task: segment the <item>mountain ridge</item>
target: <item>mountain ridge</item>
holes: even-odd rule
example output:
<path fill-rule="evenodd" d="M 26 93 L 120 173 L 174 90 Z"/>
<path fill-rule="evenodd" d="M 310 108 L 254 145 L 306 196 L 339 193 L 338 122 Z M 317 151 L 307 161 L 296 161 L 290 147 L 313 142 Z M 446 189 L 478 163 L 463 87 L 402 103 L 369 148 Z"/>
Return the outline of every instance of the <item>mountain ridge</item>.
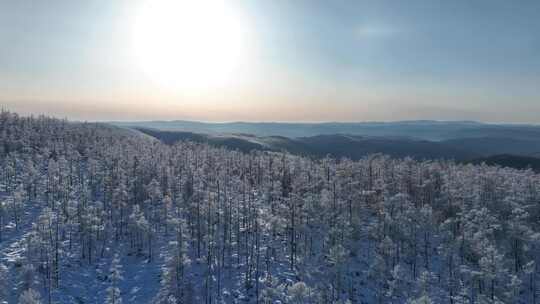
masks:
<path fill-rule="evenodd" d="M 345 157 L 355 160 L 374 153 L 380 153 L 399 158 L 411 157 L 418 159 L 451 159 L 462 162 L 480 162 L 484 159 L 498 163 L 488 158 L 497 155 L 511 155 L 517 159 L 516 164 L 521 164 L 527 159 L 532 160 L 538 157 L 536 153 L 540 148 L 540 141 L 502 137 L 461 138 L 441 141 L 433 141 L 403 136 L 373 136 L 342 134 L 321 134 L 313 136 L 291 138 L 284 136 L 258 136 L 251 134 L 238 133 L 234 134 L 207 134 L 183 131 L 160 130 L 140 127 L 133 129 L 153 137 L 167 144 L 172 144 L 182 141 L 191 141 L 247 152 L 254 150 L 267 151 L 285 151 L 293 154 L 318 158 L 329 156 L 337 158 Z"/>
<path fill-rule="evenodd" d="M 218 134 L 250 134 L 258 136 L 284 136 L 290 138 L 307 137 L 319 135 L 346 134 L 355 135 L 378 136 L 386 137 L 390 136 L 409 137 L 433 141 L 440 141 L 468 137 L 509 137 L 519 139 L 540 140 L 540 126 L 527 124 L 492 124 L 470 121 L 446 121 L 424 120 L 388 122 L 339 122 L 305 123 L 259 122 L 225 122 L 217 123 L 177 120 L 172 121 L 122 122 L 110 122 L 110 124 L 125 127 L 134 128 L 138 127 L 171 131 L 185 131 L 197 133 Z"/>

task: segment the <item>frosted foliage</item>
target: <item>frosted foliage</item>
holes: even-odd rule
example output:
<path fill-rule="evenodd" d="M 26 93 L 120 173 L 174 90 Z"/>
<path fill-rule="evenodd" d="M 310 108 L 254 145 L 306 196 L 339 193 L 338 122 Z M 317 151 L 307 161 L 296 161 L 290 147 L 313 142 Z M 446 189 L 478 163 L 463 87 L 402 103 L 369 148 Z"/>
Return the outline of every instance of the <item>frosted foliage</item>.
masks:
<path fill-rule="evenodd" d="M 360 159 L 309 158 L 282 152 L 255 151 L 244 153 L 190 141 L 165 144 L 138 131 L 94 123 L 79 123 L 45 117 L 24 117 L 4 111 L 0 113 L 0 303 L 258 303 L 539 303 L 540 221 L 540 176 L 532 171 L 434 160 L 395 159 L 384 155 L 370 155 Z"/>
<path fill-rule="evenodd" d="M 18 304 L 41 304 L 42 302 L 40 296 L 38 292 L 32 289 L 27 289 L 29 290 L 24 291 L 19 298 Z"/>

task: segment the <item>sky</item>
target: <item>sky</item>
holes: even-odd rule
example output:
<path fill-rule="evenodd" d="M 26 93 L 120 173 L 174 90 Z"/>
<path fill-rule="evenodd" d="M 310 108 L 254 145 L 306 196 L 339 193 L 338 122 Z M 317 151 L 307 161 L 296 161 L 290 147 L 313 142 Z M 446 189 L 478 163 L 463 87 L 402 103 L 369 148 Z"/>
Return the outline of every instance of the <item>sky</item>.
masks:
<path fill-rule="evenodd" d="M 523 123 L 540 123 L 540 1 L 480 0 L 476 1 L 304 0 L 206 0 L 198 2 L 183 0 L 93 0 L 83 1 L 61 0 L 0 0 L 0 107 L 24 114 L 46 114 L 78 120 L 161 120 L 242 121 L 382 121 L 425 119 Z"/>

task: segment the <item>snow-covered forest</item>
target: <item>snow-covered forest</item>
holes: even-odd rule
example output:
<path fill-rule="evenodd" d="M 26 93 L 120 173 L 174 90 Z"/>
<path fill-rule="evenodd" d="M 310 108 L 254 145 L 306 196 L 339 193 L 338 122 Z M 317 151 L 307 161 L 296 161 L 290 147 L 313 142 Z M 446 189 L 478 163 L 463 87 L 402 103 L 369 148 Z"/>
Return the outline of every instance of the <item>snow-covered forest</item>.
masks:
<path fill-rule="evenodd" d="M 135 131 L 94 123 L 76 123 L 45 117 L 23 117 L 4 111 L 0 116 L 0 303 L 381 303 L 539 303 L 540 221 L 540 175 L 527 171 L 485 166 L 462 165 L 447 161 L 419 161 L 374 155 L 355 161 L 344 159 L 311 159 L 284 153 L 255 151 L 249 154 L 187 142 L 167 145 Z"/>

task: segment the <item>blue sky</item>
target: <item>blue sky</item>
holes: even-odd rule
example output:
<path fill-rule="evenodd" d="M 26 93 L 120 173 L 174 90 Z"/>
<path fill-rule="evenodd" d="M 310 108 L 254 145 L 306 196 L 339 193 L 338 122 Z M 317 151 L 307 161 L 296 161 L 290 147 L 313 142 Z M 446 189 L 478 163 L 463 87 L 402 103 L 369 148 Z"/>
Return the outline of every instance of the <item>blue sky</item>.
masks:
<path fill-rule="evenodd" d="M 170 119 L 276 121 L 347 121 L 425 119 L 469 119 L 487 121 L 540 123 L 540 1 L 534 1 L 292 1 L 224 1 L 236 11 L 251 34 L 244 42 L 250 46 L 244 70 L 235 75 L 239 80 L 226 87 L 208 87 L 203 90 L 183 87 L 165 88 L 143 76 L 132 56 L 132 21 L 142 0 L 128 1 L 16 1 L 0 0 L 0 104 L 9 109 L 25 113 L 41 113 L 90 120 Z M 203 12 L 198 18 L 204 20 Z"/>

